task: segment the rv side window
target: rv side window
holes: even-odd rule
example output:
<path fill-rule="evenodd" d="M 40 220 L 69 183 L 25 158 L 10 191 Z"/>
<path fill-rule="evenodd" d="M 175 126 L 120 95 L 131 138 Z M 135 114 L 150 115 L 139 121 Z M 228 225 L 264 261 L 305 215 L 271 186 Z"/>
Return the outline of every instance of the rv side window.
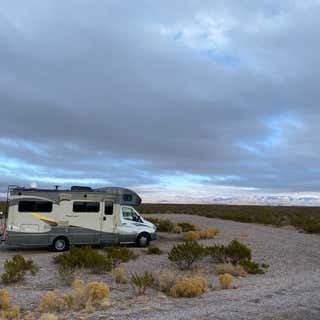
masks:
<path fill-rule="evenodd" d="M 73 211 L 76 212 L 99 212 L 100 207 L 100 203 L 98 202 L 86 202 L 76 201 L 74 202 L 73 203 Z"/>
<path fill-rule="evenodd" d="M 104 214 L 107 215 L 112 215 L 113 213 L 113 202 L 105 202 L 105 209 Z"/>
<path fill-rule="evenodd" d="M 122 215 L 124 219 L 133 221 L 137 221 L 141 220 L 139 218 L 132 208 L 127 207 L 123 207 L 122 210 Z"/>
<path fill-rule="evenodd" d="M 18 208 L 19 212 L 52 212 L 52 202 L 48 201 L 19 201 L 19 203 Z"/>
<path fill-rule="evenodd" d="M 123 201 L 132 201 L 132 195 L 130 194 L 123 194 Z"/>

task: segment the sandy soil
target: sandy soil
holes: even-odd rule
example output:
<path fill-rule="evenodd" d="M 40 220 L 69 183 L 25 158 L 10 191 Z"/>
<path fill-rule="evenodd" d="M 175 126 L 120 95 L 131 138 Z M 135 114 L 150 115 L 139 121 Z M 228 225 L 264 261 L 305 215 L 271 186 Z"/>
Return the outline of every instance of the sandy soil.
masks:
<path fill-rule="evenodd" d="M 111 274 L 103 275 L 95 275 L 88 273 L 83 273 L 78 276 L 86 281 L 97 280 L 105 281 L 112 289 L 110 297 L 112 305 L 108 310 L 97 311 L 89 315 L 79 313 L 75 314 L 71 313 L 65 315 L 65 319 L 94 319 L 182 319 L 263 319 L 320 320 L 320 236 L 301 233 L 295 230 L 280 228 L 186 215 L 165 215 L 161 215 L 174 221 L 183 221 L 195 223 L 202 226 L 217 226 L 222 233 L 214 240 L 206 240 L 201 242 L 208 245 L 214 242 L 221 243 L 227 243 L 233 239 L 238 239 L 245 243 L 252 249 L 254 260 L 271 265 L 266 274 L 258 276 L 252 275 L 245 278 L 237 278 L 236 283 L 240 288 L 231 290 L 219 290 L 217 278 L 212 271 L 212 266 L 204 261 L 192 273 L 203 272 L 209 279 L 210 287 L 202 298 L 176 299 L 169 297 L 150 289 L 145 296 L 137 296 L 129 284 L 120 285 L 113 282 Z M 23 284 L 9 287 L 13 302 L 27 310 L 32 310 L 39 304 L 39 300 L 47 290 L 58 288 L 62 290 L 67 290 L 58 277 L 52 259 L 56 254 L 45 250 L 10 250 L 4 245 L 0 245 L 0 272 L 3 272 L 3 263 L 5 259 L 15 254 L 20 253 L 27 257 L 31 257 L 40 268 L 39 273 L 34 277 L 28 276 Z M 159 256 L 146 255 L 144 249 L 132 248 L 135 252 L 139 254 L 139 258 L 122 265 L 129 272 L 177 270 L 170 264 L 166 254 L 174 243 L 180 242 L 179 235 L 172 235 L 161 233 L 153 245 L 160 247 L 165 253 Z"/>

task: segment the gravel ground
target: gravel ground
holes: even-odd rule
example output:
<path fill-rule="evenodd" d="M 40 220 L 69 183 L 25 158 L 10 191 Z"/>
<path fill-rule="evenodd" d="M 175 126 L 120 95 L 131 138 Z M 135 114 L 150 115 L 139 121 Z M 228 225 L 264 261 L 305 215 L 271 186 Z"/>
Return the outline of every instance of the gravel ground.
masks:
<path fill-rule="evenodd" d="M 265 275 L 256 276 L 252 275 L 244 278 L 236 278 L 236 285 L 240 288 L 231 290 L 218 290 L 217 278 L 212 271 L 212 266 L 203 263 L 191 273 L 202 273 L 209 277 L 210 288 L 201 298 L 175 299 L 151 290 L 144 296 L 137 296 L 129 284 L 119 285 L 114 283 L 110 274 L 100 276 L 87 273 L 78 274 L 86 281 L 99 280 L 107 282 L 112 291 L 110 297 L 112 305 L 108 310 L 96 311 L 89 315 L 79 313 L 65 315 L 64 319 L 98 319 L 126 319 L 130 320 L 147 319 L 226 319 L 230 320 L 235 319 L 263 319 L 320 320 L 320 236 L 301 233 L 293 229 L 287 228 L 278 228 L 188 215 L 162 214 L 152 216 L 158 216 L 178 222 L 188 222 L 195 223 L 201 226 L 217 226 L 221 232 L 215 240 L 205 240 L 200 242 L 208 245 L 214 242 L 219 243 L 227 243 L 233 239 L 238 239 L 248 245 L 253 250 L 253 259 L 261 263 L 265 263 L 271 265 Z M 67 290 L 57 276 L 55 266 L 52 262 L 52 257 L 57 254 L 43 250 L 10 250 L 4 245 L 0 245 L 0 272 L 3 272 L 3 262 L 10 256 L 19 253 L 32 258 L 41 269 L 35 277 L 29 276 L 23 284 L 9 287 L 13 302 L 27 310 L 33 310 L 38 304 L 45 291 L 55 288 L 62 290 Z M 144 249 L 132 248 L 140 258 L 122 265 L 128 272 L 159 271 L 177 271 L 168 261 L 166 254 L 158 256 L 145 255 Z M 160 247 L 164 252 L 168 252 L 174 243 L 180 241 L 179 235 L 174 235 L 161 233 L 153 245 Z"/>

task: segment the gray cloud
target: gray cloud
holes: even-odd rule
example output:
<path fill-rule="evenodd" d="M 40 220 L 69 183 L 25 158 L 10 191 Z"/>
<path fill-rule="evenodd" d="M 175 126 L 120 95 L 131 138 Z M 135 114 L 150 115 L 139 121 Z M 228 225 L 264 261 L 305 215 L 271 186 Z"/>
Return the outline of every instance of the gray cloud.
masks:
<path fill-rule="evenodd" d="M 116 1 L 70 1 L 62 4 L 55 1 L 29 1 L 28 5 L 12 1 L 4 1 L 0 13 L 0 104 L 1 112 L 0 123 L 1 189 L 8 183 L 22 183 L 39 179 L 44 184 L 52 184 L 52 178 L 69 183 L 83 179 L 99 183 L 131 185 L 157 184 L 162 176 L 192 175 L 206 178 L 203 184 L 258 188 L 271 192 L 318 191 L 320 186 L 318 165 L 320 151 L 317 143 L 319 111 L 319 92 L 317 85 L 319 74 L 319 44 L 317 40 L 320 6 L 315 0 L 303 3 L 292 1 L 245 1 L 240 3 L 233 1 L 164 1 L 160 3 L 149 1 L 120 3 Z"/>

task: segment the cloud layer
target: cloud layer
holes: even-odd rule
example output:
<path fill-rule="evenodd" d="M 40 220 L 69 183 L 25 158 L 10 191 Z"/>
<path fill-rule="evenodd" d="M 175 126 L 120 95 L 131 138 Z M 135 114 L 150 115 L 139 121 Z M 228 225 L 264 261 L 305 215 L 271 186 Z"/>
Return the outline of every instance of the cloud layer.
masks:
<path fill-rule="evenodd" d="M 0 187 L 3 192 L 7 184 L 29 184 L 34 181 L 43 186 L 81 184 L 130 186 L 142 190 L 148 200 L 148 190 L 152 190 L 154 201 L 165 200 L 171 193 L 194 189 L 194 193 L 187 192 L 186 201 L 206 192 L 203 198 L 210 202 L 229 193 L 236 198 L 275 194 L 305 194 L 318 196 L 320 186 L 318 141 L 320 113 L 318 104 L 320 93 L 318 88 L 320 51 L 318 38 L 320 6 L 319 1 L 200 1 L 146 1 L 133 2 L 74 0 L 65 2 L 32 0 L 25 4 L 14 0 L 5 0 L 0 9 Z"/>

